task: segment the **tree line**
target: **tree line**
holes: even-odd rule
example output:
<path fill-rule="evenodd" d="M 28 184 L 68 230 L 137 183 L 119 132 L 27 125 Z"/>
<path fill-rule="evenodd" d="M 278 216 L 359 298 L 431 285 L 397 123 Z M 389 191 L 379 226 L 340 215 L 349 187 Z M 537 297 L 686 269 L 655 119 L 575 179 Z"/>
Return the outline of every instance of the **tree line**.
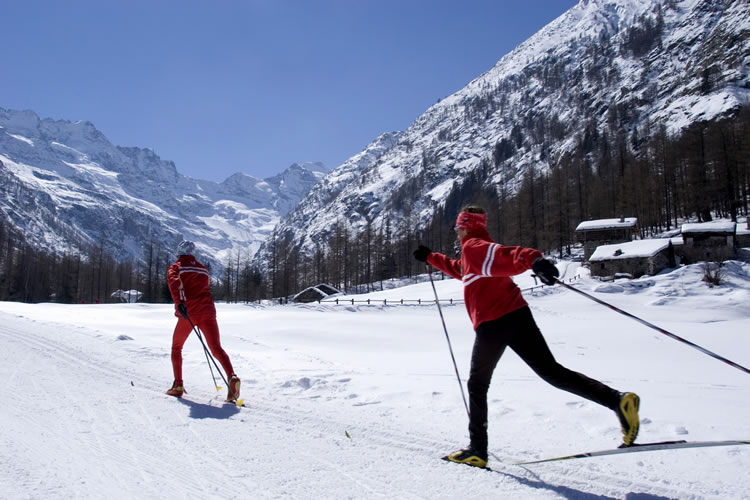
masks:
<path fill-rule="evenodd" d="M 0 300 L 16 301 L 33 303 L 42 302 L 77 303 L 101 303 L 120 302 L 121 298 L 111 295 L 118 290 L 127 291 L 134 290 L 140 292 L 142 302 L 172 302 L 166 283 L 166 270 L 173 260 L 173 253 L 154 241 L 146 242 L 143 258 L 139 260 L 118 260 L 100 244 L 80 243 L 76 249 L 60 253 L 36 249 L 11 225 L 0 218 Z"/>

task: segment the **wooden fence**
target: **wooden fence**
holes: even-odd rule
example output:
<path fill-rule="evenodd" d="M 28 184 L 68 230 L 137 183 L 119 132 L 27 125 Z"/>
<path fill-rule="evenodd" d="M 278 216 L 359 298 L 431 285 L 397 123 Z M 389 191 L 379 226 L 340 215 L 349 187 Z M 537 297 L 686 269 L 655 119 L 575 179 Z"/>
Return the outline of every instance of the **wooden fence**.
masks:
<path fill-rule="evenodd" d="M 320 304 L 349 305 L 361 304 L 370 305 L 393 305 L 393 306 L 414 304 L 419 305 L 433 305 L 437 302 L 434 298 L 430 299 L 389 299 L 363 299 L 359 300 L 352 298 L 334 298 L 332 299 L 323 299 L 316 301 Z M 526 288 L 521 290 L 522 293 L 530 293 L 548 286 L 546 285 L 537 285 L 532 287 Z M 456 304 L 464 303 L 464 299 L 454 299 L 440 299 L 439 303 Z M 565 280 L 560 280 L 569 283 L 580 278 L 576 276 Z"/>

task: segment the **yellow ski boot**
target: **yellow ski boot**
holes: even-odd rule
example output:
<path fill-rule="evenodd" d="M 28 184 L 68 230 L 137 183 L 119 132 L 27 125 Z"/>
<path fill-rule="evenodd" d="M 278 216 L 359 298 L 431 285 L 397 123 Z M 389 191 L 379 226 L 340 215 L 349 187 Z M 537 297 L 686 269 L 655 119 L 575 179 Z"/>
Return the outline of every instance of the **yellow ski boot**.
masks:
<path fill-rule="evenodd" d="M 239 378 L 234 374 L 229 378 L 228 385 L 228 394 L 226 400 L 228 402 L 235 402 L 239 399 L 240 393 L 240 388 L 241 382 Z"/>
<path fill-rule="evenodd" d="M 168 395 L 173 396 L 178 398 L 182 397 L 184 392 L 186 392 L 184 389 L 182 380 L 175 380 L 172 387 L 165 393 Z"/>
<path fill-rule="evenodd" d="M 633 444 L 639 432 L 639 417 L 638 413 L 639 407 L 639 398 L 634 392 L 622 393 L 617 409 L 615 411 L 621 424 L 623 436 L 623 442 L 625 446 L 629 446 Z"/>
<path fill-rule="evenodd" d="M 486 468 L 487 464 L 487 453 L 469 447 L 455 452 L 443 457 L 444 460 L 457 463 L 460 463 L 476 467 Z"/>

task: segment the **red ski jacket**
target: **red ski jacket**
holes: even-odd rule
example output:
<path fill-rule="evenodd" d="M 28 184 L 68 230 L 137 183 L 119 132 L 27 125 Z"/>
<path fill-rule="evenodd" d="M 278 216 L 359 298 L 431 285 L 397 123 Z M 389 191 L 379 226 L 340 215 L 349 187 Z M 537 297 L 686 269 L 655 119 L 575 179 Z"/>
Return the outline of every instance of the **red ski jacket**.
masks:
<path fill-rule="evenodd" d="M 191 321 L 195 322 L 201 319 L 210 319 L 216 317 L 216 312 L 210 289 L 210 276 L 208 270 L 191 255 L 181 255 L 177 261 L 168 268 L 167 275 L 167 284 L 176 307 L 182 302 L 186 304 Z M 175 315 L 180 317 L 179 313 L 175 310 Z"/>
<path fill-rule="evenodd" d="M 462 252 L 460 260 L 452 259 L 442 254 L 433 252 L 428 255 L 427 262 L 450 276 L 463 281 L 466 308 L 475 330 L 481 323 L 499 318 L 527 305 L 520 290 L 510 277 L 525 272 L 538 257 L 542 257 L 542 253 L 534 249 L 515 246 L 503 246 L 493 241 L 485 229 L 475 229 L 464 237 L 461 243 Z"/>

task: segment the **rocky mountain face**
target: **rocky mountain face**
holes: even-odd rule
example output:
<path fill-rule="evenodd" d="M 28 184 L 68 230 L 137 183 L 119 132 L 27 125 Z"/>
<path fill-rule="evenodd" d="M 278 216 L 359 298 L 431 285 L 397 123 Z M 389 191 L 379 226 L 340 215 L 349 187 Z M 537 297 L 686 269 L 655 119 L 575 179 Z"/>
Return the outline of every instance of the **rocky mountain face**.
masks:
<path fill-rule="evenodd" d="M 337 221 L 345 221 L 356 234 L 369 223 L 377 229 L 388 220 L 396 238 L 400 228 L 420 229 L 428 223 L 434 210 L 469 175 L 483 165 L 486 184 L 509 193 L 517 190 L 525 172 L 532 168 L 541 173 L 561 157 L 574 151 L 586 153 L 588 141 L 604 134 L 623 134 L 633 143 L 659 125 L 675 135 L 692 123 L 730 116 L 750 101 L 750 3 L 745 0 L 583 0 L 501 59 L 495 66 L 454 94 L 443 99 L 419 116 L 406 131 L 382 135 L 363 151 L 327 175 L 278 226 L 276 236 L 291 239 L 293 245 L 308 255 L 327 242 Z M 261 265 L 268 261 L 266 246 L 255 257 Z"/>
<path fill-rule="evenodd" d="M 151 242 L 171 253 L 177 242 L 183 238 L 195 240 L 199 250 L 211 263 L 220 267 L 225 260 L 240 253 L 246 257 L 251 256 L 278 222 L 329 170 L 321 164 L 294 164 L 281 174 L 262 180 L 239 172 L 220 183 L 194 179 L 180 174 L 172 162 L 163 160 L 148 149 L 115 146 L 89 122 L 75 122 L 41 119 L 31 111 L 13 111 L 0 108 L 0 217 L 23 234 L 27 242 L 35 247 L 58 252 L 73 252 L 84 246 L 101 246 L 118 258 L 143 259 L 145 246 Z"/>

